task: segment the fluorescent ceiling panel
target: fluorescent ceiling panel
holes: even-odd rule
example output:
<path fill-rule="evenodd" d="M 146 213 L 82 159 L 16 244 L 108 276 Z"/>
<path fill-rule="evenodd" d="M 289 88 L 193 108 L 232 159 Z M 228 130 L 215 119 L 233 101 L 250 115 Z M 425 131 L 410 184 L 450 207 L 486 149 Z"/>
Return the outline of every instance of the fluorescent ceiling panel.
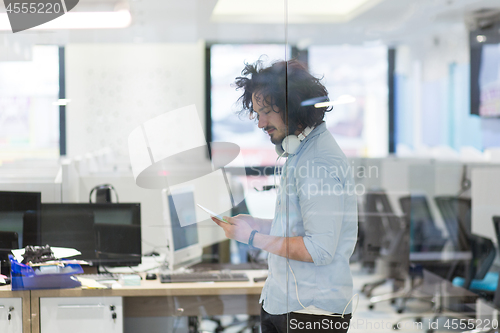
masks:
<path fill-rule="evenodd" d="M 288 13 L 288 23 L 313 23 L 346 22 L 384 0 L 287 0 L 218 0 L 212 14 L 211 20 L 215 22 L 248 23 L 285 23 L 285 9 Z"/>

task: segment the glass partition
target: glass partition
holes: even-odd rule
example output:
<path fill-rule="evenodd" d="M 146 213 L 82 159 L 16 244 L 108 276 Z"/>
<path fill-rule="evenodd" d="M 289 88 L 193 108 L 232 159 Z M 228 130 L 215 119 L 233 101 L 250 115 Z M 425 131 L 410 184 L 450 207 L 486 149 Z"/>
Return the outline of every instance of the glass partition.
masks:
<path fill-rule="evenodd" d="M 278 319 L 286 332 L 313 324 L 327 318 L 327 326 L 338 323 L 342 332 L 352 314 L 351 331 L 393 328 L 394 312 L 412 311 L 419 306 L 432 313 L 428 300 L 435 296 L 460 319 L 468 319 L 474 302 L 472 280 L 486 277 L 493 264 L 494 245 L 486 238 L 496 238 L 492 217 L 499 215 L 498 190 L 498 120 L 469 114 L 469 68 L 479 72 L 480 63 L 469 64 L 468 28 L 474 30 L 473 45 L 493 39 L 491 31 L 478 35 L 482 29 L 499 29 L 495 19 L 481 29 L 465 19 L 489 1 L 465 1 L 331 0 L 129 0 L 63 1 L 65 10 L 44 23 L 10 29 L 9 9 L 0 11 L 0 190 L 41 192 L 41 202 L 86 203 L 93 189 L 114 189 L 116 201 L 141 204 L 141 266 L 101 268 L 117 274 L 140 274 L 140 285 L 98 293 L 124 297 L 124 332 L 201 331 L 215 332 L 235 330 L 269 332 L 269 322 Z M 183 218 L 196 226 L 196 251 L 186 247 L 174 254 L 177 234 L 171 227 Z M 183 187 L 193 193 L 187 210 L 170 198 Z M 194 273 L 207 274 L 199 284 L 190 280 L 175 284 L 171 275 L 195 277 Z M 437 319 L 432 318 L 418 321 L 433 330 Z M 225 281 L 233 273 L 245 281 Z M 87 290 L 78 290 L 78 296 L 87 296 Z M 395 307 L 385 305 L 385 300 L 393 300 Z M 367 314 L 361 307 L 376 311 Z"/>

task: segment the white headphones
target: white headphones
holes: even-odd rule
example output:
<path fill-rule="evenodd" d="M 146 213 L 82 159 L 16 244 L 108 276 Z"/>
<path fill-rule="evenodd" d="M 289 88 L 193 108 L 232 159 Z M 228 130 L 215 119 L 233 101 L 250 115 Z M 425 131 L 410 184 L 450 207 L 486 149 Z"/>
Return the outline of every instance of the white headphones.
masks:
<path fill-rule="evenodd" d="M 294 154 L 297 150 L 301 142 L 310 134 L 313 129 L 312 127 L 306 127 L 303 132 L 301 132 L 298 136 L 294 135 L 289 135 L 283 139 L 282 143 L 275 146 L 275 149 L 278 155 L 286 157 L 290 154 Z"/>

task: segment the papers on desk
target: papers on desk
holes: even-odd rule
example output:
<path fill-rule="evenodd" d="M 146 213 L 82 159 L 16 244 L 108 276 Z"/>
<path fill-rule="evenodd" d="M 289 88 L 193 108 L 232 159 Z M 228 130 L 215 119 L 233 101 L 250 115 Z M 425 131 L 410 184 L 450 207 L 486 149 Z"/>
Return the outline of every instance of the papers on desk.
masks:
<path fill-rule="evenodd" d="M 36 275 L 63 274 L 70 274 L 74 273 L 75 267 L 74 265 L 89 265 L 89 263 L 85 261 L 81 260 L 70 260 L 64 259 L 70 257 L 82 254 L 81 252 L 75 249 L 69 248 L 55 247 L 50 248 L 54 254 L 54 257 L 58 259 L 63 259 L 65 260 L 52 260 L 39 263 L 30 263 L 26 264 L 30 267 L 35 268 L 34 273 Z M 14 259 L 19 263 L 23 261 L 25 252 L 25 249 L 14 249 L 10 251 L 14 254 Z"/>
<path fill-rule="evenodd" d="M 76 276 L 79 281 L 80 281 L 82 285 L 82 289 L 106 289 L 110 288 L 106 285 L 104 284 L 102 284 L 93 279 L 84 278 L 82 277 Z"/>
<path fill-rule="evenodd" d="M 32 263 L 28 264 L 32 267 L 52 266 L 56 266 L 63 267 L 69 264 L 88 265 L 90 265 L 89 262 L 82 260 L 52 260 L 54 261 L 49 261 L 41 263 Z"/>
<path fill-rule="evenodd" d="M 55 257 L 59 259 L 67 258 L 79 255 L 81 254 L 81 252 L 75 249 L 69 248 L 55 247 L 51 247 L 52 252 L 53 252 Z M 14 249 L 10 251 L 12 252 L 15 259 L 20 263 L 23 261 L 24 257 L 25 249 Z"/>

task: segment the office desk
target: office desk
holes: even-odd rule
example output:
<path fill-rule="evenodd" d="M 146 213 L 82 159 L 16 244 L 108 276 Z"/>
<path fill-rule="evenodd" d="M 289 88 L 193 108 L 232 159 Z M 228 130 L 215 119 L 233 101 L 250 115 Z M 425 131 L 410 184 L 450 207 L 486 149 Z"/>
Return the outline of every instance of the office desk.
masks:
<path fill-rule="evenodd" d="M 437 252 L 411 252 L 409 257 L 411 262 L 420 262 L 433 261 L 440 262 L 461 261 L 470 261 L 472 258 L 472 254 L 470 251 L 452 252 L 454 251 L 445 252 L 439 251 Z"/>
<path fill-rule="evenodd" d="M 466 276 L 472 255 L 472 251 L 450 251 L 446 252 L 440 251 L 438 252 L 411 252 L 409 256 L 410 262 L 423 265 L 427 269 L 450 281 L 455 275 Z"/>
<path fill-rule="evenodd" d="M 22 309 L 14 309 L 14 311 L 19 311 L 22 315 L 22 320 L 23 326 L 22 333 L 31 333 L 30 308 L 30 291 L 11 291 L 11 285 L 0 286 L 0 298 L 20 298 L 22 303 Z"/>
<path fill-rule="evenodd" d="M 141 286 L 128 286 L 117 289 L 80 289 L 34 290 L 30 291 L 31 311 L 31 333 L 40 333 L 40 298 L 47 297 L 97 297 L 118 296 L 123 298 L 124 317 L 194 316 L 205 315 L 240 314 L 260 315 L 260 306 L 258 302 L 264 282 L 253 283 L 252 275 L 248 273 L 250 282 L 187 283 L 177 283 L 163 284 L 158 280 L 141 280 Z"/>

